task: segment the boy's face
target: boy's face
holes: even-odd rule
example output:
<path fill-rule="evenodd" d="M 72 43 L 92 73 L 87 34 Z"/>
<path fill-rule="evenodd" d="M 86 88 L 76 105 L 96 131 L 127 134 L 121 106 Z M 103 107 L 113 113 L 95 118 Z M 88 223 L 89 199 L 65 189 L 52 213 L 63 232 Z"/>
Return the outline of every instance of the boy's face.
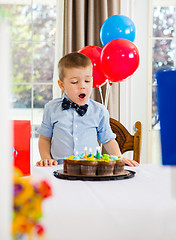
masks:
<path fill-rule="evenodd" d="M 80 106 L 84 105 L 88 100 L 90 97 L 90 96 L 92 89 L 93 82 L 92 71 L 92 66 L 90 65 L 91 66 L 76 68 L 69 68 L 71 69 L 65 68 L 64 71 L 64 77 L 63 81 L 59 80 L 58 83 L 61 89 L 64 90 L 69 99 Z"/>

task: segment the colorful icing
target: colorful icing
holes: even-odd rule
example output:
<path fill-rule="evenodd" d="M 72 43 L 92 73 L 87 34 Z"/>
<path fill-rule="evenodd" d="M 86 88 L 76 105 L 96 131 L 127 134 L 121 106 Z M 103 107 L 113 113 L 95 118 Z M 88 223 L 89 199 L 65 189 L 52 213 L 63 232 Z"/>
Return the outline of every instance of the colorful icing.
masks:
<path fill-rule="evenodd" d="M 98 154 L 94 155 L 92 154 L 88 154 L 85 159 L 85 155 L 83 154 L 73 155 L 69 157 L 67 157 L 64 159 L 71 160 L 80 161 L 81 159 L 81 161 L 85 160 L 86 162 L 86 160 L 91 161 L 105 161 L 109 162 L 110 161 L 123 160 L 123 159 L 120 155 L 119 157 L 115 155 L 110 155 L 106 154 L 100 155 L 99 151 Z M 98 159 L 97 157 L 98 155 Z"/>
<path fill-rule="evenodd" d="M 79 160 L 79 157 L 77 156 L 73 156 L 74 161 L 75 160 Z"/>
<path fill-rule="evenodd" d="M 115 155 L 110 155 L 110 159 L 113 161 L 119 160 L 123 160 L 123 159 L 120 155 L 119 157 Z"/>
<path fill-rule="evenodd" d="M 110 159 L 108 160 L 106 160 L 101 158 L 99 161 L 100 162 L 107 162 L 107 163 L 111 161 Z"/>
<path fill-rule="evenodd" d="M 84 153 L 78 155 L 80 159 L 84 159 Z"/>
<path fill-rule="evenodd" d="M 110 158 L 112 160 L 118 160 L 118 157 L 115 155 L 111 155 Z"/>
<path fill-rule="evenodd" d="M 80 161 L 80 157 L 77 155 L 73 155 L 69 157 L 66 157 L 65 159 L 78 161 L 79 159 Z"/>
<path fill-rule="evenodd" d="M 108 154 L 103 154 L 101 158 L 103 159 L 101 160 L 108 161 L 110 160 L 110 158 Z"/>
<path fill-rule="evenodd" d="M 90 154 L 87 159 L 89 161 L 95 161 L 96 160 L 93 154 Z"/>

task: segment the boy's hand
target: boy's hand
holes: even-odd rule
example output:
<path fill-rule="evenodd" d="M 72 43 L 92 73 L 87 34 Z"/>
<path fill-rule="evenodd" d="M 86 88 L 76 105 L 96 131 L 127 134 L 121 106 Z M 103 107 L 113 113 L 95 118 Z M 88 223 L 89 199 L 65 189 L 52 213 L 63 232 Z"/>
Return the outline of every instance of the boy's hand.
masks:
<path fill-rule="evenodd" d="M 36 166 L 44 167 L 43 166 L 45 167 L 54 165 L 58 165 L 58 162 L 56 160 L 52 159 L 43 159 L 39 161 L 36 163 Z"/>
<path fill-rule="evenodd" d="M 134 160 L 130 160 L 126 158 L 123 158 L 125 162 L 125 165 L 132 166 L 130 167 L 135 167 L 139 166 L 139 163 Z"/>

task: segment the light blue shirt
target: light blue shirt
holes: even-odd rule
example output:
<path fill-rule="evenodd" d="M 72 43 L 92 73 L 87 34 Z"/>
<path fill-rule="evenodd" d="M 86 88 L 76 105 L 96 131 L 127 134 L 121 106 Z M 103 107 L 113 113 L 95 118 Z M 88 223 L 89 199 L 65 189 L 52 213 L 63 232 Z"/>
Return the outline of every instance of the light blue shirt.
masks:
<path fill-rule="evenodd" d="M 92 148 L 92 154 L 96 154 L 96 149 L 99 145 L 98 140 L 103 144 L 111 140 L 111 139 L 115 139 L 116 135 L 112 131 L 109 122 L 109 113 L 105 106 L 93 100 L 89 99 L 87 103 L 88 107 L 87 111 L 83 117 L 79 115 L 73 107 L 67 110 L 62 110 L 62 98 L 58 98 L 53 100 L 52 100 L 45 105 L 42 124 L 38 130 L 38 133 L 46 137 L 52 138 L 51 143 L 51 154 L 53 159 L 58 160 L 72 155 L 84 153 L 85 151 L 85 147 L 87 147 L 87 154 L 89 153 L 89 149 Z"/>

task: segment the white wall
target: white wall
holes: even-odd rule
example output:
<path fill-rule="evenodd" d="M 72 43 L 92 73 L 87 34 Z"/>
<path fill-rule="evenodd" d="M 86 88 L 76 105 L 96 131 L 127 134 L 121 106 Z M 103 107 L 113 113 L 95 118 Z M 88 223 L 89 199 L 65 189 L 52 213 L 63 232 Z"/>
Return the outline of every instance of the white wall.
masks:
<path fill-rule="evenodd" d="M 147 71 L 148 69 L 147 65 L 148 61 L 148 25 L 149 21 L 148 16 L 148 0 L 134 0 L 133 3 L 133 18 L 136 28 L 137 31 L 135 43 L 138 48 L 140 55 L 140 64 L 138 69 L 133 79 L 131 80 L 133 81 L 132 88 L 133 95 L 132 100 L 132 121 L 141 120 L 143 129 L 142 134 L 142 149 L 141 162 L 148 162 L 147 155 L 147 118 L 148 114 L 147 105 L 147 95 L 148 79 L 148 75 Z"/>
<path fill-rule="evenodd" d="M 121 0 L 121 14 L 125 15 L 131 18 L 135 24 L 136 30 L 136 36 L 134 44 L 136 45 L 139 51 L 140 57 L 140 63 L 139 67 L 136 72 L 132 77 L 132 78 L 121 84 L 120 113 L 120 121 L 124 123 L 132 132 L 133 129 L 133 124 L 138 120 L 142 122 L 142 141 L 141 158 L 141 162 L 144 163 L 148 162 L 147 159 L 147 98 L 147 68 L 148 48 L 147 50 L 148 42 L 148 22 L 149 24 L 148 15 L 148 0 Z"/>

